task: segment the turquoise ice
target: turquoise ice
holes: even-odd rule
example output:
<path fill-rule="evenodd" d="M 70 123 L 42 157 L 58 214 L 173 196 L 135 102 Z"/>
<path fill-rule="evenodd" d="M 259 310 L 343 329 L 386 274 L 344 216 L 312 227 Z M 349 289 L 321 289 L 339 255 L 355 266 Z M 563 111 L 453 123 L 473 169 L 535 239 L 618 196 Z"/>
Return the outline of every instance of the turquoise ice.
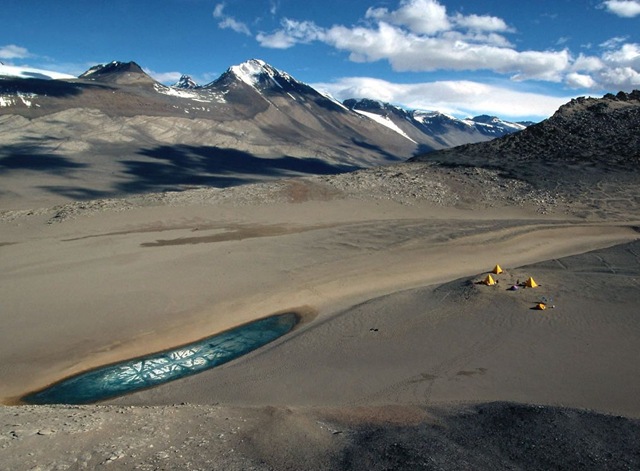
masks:
<path fill-rule="evenodd" d="M 46 389 L 29 395 L 23 398 L 25 402 L 33 404 L 83 404 L 103 400 L 161 384 L 201 372 L 232 360 L 266 344 L 289 332 L 299 320 L 295 313 L 287 313 L 258 320 L 191 344 L 167 351 L 92 370 L 63 380 Z"/>

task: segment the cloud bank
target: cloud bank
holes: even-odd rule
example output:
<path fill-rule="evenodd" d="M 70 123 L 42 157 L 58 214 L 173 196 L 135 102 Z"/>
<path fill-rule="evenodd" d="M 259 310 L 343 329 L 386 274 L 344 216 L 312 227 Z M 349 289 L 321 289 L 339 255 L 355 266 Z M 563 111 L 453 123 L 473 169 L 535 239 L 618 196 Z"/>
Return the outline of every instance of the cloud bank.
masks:
<path fill-rule="evenodd" d="M 603 4 L 606 10 L 618 16 L 625 18 L 632 18 L 636 16 L 640 15 L 640 0 L 606 0 Z"/>
<path fill-rule="evenodd" d="M 489 71 L 507 76 L 514 81 L 534 80 L 565 84 L 570 87 L 595 90 L 610 89 L 628 89 L 640 86 L 640 44 L 614 41 L 601 44 L 597 55 L 572 54 L 568 48 L 553 50 L 518 50 L 506 36 L 516 30 L 498 16 L 451 13 L 437 0 L 401 0 L 396 9 L 369 7 L 358 26 L 335 25 L 323 28 L 312 21 L 301 21 L 284 18 L 279 29 L 268 33 L 262 32 L 255 37 L 263 47 L 285 49 L 301 44 L 321 42 L 346 53 L 352 62 L 366 62 L 387 61 L 397 72 L 462 71 Z M 606 9 L 621 16 L 633 16 L 640 13 L 640 0 L 608 0 L 603 5 Z"/>
<path fill-rule="evenodd" d="M 31 57 L 31 55 L 26 48 L 18 46 L 13 44 L 2 46 L 0 48 L 0 59 L 8 60 L 17 59 L 22 59 L 26 58 Z"/>

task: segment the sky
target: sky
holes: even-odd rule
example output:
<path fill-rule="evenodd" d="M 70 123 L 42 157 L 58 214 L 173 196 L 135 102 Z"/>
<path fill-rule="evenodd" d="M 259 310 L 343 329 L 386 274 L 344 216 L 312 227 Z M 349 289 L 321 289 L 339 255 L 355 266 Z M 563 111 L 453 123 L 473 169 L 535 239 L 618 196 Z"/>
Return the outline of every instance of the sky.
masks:
<path fill-rule="evenodd" d="M 341 100 L 348 98 L 372 98 L 412 109 L 435 110 L 462 117 L 490 114 L 504 119 L 541 121 L 551 115 L 559 106 L 577 96 L 594 96 L 640 89 L 640 0 L 313 0 L 60 0 L 55 2 L 39 0 L 3 0 L 0 12 L 0 61 L 6 65 L 38 68 L 78 75 L 95 65 L 112 61 L 135 61 L 157 80 L 170 85 L 183 74 L 191 75 L 201 86 L 215 79 L 229 67 L 256 57 L 302 81 Z"/>

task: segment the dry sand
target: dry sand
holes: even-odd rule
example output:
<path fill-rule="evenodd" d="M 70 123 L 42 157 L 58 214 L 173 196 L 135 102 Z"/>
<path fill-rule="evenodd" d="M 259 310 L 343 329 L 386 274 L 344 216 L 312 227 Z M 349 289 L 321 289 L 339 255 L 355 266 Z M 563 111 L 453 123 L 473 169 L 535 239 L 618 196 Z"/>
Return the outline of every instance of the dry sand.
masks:
<path fill-rule="evenodd" d="M 0 332 L 0 396 L 6 404 L 16 404 L 22 395 L 89 368 L 179 345 L 276 312 L 295 309 L 311 315 L 298 330 L 255 352 L 208 372 L 113 400 L 104 406 L 1 407 L 0 462 L 8 469 L 92 468 L 104 464 L 123 469 L 442 469 L 583 467 L 621 469 L 639 467 L 640 389 L 637 361 L 640 356 L 640 248 L 635 207 L 605 218 L 608 201 L 602 200 L 589 216 L 568 212 L 572 203 L 536 205 L 495 198 L 474 205 L 472 196 L 409 203 L 401 198 L 361 198 L 314 178 L 228 191 L 233 199 L 210 190 L 77 204 L 52 209 L 7 211 L 0 215 L 0 294 L 3 326 Z M 498 262 L 506 269 L 497 287 L 475 284 Z M 507 286 L 533 275 L 542 287 L 511 292 Z M 552 298 L 555 309 L 530 310 L 542 297 Z"/>

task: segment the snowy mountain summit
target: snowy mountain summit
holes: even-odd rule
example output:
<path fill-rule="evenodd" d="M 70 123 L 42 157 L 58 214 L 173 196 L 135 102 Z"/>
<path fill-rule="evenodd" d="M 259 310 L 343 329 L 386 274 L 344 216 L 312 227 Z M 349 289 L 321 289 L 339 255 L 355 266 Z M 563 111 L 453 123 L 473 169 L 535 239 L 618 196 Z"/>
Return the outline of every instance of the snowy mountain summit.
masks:
<path fill-rule="evenodd" d="M 252 59 L 240 64 L 229 68 L 227 73 L 234 75 L 238 79 L 251 86 L 259 89 L 268 86 L 274 85 L 281 88 L 285 88 L 287 84 L 294 82 L 298 82 L 285 72 L 280 71 L 261 60 L 257 59 Z"/>
<path fill-rule="evenodd" d="M 173 88 L 186 89 L 194 89 L 199 87 L 199 85 L 193 80 L 191 76 L 187 75 L 182 75 L 179 80 L 179 81 L 172 85 Z"/>
<path fill-rule="evenodd" d="M 326 97 L 308 85 L 297 80 L 287 73 L 279 70 L 263 61 L 258 59 L 252 59 L 240 64 L 232 66 L 215 81 L 205 86 L 205 88 L 214 87 L 235 87 L 240 84 L 248 86 L 261 94 L 273 92 L 280 93 L 290 93 L 317 96 L 318 99 L 326 100 Z"/>

